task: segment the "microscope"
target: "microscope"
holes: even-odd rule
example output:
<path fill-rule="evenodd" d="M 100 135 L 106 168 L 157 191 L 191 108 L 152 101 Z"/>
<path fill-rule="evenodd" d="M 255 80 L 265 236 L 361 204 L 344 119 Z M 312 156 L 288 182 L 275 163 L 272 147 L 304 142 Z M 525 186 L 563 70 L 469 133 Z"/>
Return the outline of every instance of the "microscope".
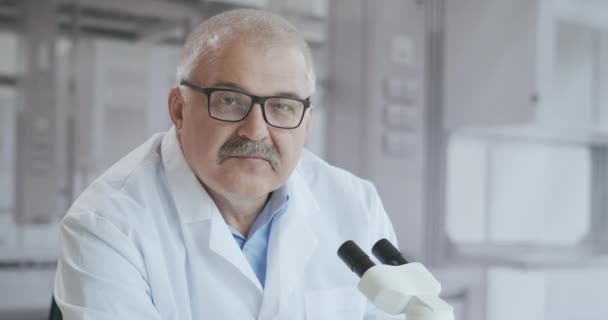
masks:
<path fill-rule="evenodd" d="M 358 288 L 372 303 L 385 312 L 395 315 L 404 313 L 407 320 L 454 320 L 453 307 L 438 297 L 441 291 L 441 285 L 421 263 L 409 263 L 393 245 L 386 239 L 380 239 L 372 248 L 372 253 L 382 264 L 377 266 L 362 250 L 357 244 L 350 240 L 341 245 L 338 251 L 338 255 L 350 269 L 360 277 Z"/>

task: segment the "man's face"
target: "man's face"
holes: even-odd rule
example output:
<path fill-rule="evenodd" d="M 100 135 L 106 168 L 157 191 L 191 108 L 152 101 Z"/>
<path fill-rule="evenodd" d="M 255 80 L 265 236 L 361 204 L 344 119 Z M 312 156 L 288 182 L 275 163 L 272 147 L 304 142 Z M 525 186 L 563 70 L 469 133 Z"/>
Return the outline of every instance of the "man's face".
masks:
<path fill-rule="evenodd" d="M 245 119 L 239 122 L 224 122 L 211 118 L 208 111 L 208 99 L 206 95 L 188 88 L 187 97 L 181 109 L 181 121 L 171 114 L 179 134 L 183 151 L 189 164 L 208 191 L 226 198 L 239 198 L 243 199 L 264 197 L 270 192 L 280 187 L 287 179 L 297 164 L 310 127 L 312 109 L 308 109 L 300 126 L 294 129 L 284 129 L 272 127 L 265 122 L 260 104 L 254 104 L 250 112 Z M 303 99 L 307 98 L 311 93 L 306 77 L 308 69 L 303 54 L 295 46 L 275 47 L 260 49 L 237 41 L 221 51 L 219 59 L 208 65 L 203 62 L 193 73 L 189 81 L 204 87 L 236 89 L 251 94 L 261 96 L 271 96 L 291 94 Z M 240 141 L 258 143 L 275 150 L 278 156 L 276 164 L 268 158 L 268 154 L 233 152 L 226 152 L 228 146 Z"/>

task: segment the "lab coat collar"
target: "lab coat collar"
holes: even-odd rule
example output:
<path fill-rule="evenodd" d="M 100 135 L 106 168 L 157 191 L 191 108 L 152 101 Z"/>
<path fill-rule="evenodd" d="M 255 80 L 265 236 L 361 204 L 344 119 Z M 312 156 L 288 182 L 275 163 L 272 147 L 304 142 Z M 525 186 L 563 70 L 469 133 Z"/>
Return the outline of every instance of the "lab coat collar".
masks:
<path fill-rule="evenodd" d="M 161 147 L 161 151 L 164 168 L 170 189 L 173 195 L 179 216 L 181 222 L 186 224 L 209 219 L 220 214 L 218 209 L 214 202 L 204 188 L 186 161 L 182 151 L 181 145 L 174 125 L 167 133 L 163 139 Z"/>

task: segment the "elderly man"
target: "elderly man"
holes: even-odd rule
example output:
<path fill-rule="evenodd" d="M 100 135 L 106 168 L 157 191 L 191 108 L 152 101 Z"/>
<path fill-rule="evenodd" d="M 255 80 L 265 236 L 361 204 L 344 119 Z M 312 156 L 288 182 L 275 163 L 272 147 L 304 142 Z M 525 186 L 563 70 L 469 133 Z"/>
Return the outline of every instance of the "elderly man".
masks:
<path fill-rule="evenodd" d="M 178 85 L 169 93 L 168 110 L 174 125 L 167 133 L 157 134 L 109 169 L 78 198 L 62 221 L 61 235 L 62 245 L 58 266 L 54 296 L 65 319 L 372 319 L 388 317 L 372 307 L 356 289 L 357 279 L 336 256 L 336 249 L 346 240 L 353 239 L 368 250 L 380 237 L 395 240 L 394 231 L 373 185 L 329 164 L 302 148 L 312 126 L 313 108 L 310 104 L 315 79 L 310 51 L 305 41 L 288 22 L 272 14 L 254 10 L 241 9 L 222 13 L 207 20 L 190 34 L 185 44 L 177 75 Z"/>

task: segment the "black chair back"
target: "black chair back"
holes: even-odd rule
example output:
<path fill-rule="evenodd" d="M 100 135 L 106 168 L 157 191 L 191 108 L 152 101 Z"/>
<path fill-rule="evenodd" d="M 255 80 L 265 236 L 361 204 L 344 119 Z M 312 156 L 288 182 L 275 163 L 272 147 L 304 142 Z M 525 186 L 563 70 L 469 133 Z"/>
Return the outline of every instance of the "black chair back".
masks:
<path fill-rule="evenodd" d="M 62 316 L 61 312 L 54 299 L 54 296 L 52 299 L 50 312 L 48 320 L 62 320 Z"/>

